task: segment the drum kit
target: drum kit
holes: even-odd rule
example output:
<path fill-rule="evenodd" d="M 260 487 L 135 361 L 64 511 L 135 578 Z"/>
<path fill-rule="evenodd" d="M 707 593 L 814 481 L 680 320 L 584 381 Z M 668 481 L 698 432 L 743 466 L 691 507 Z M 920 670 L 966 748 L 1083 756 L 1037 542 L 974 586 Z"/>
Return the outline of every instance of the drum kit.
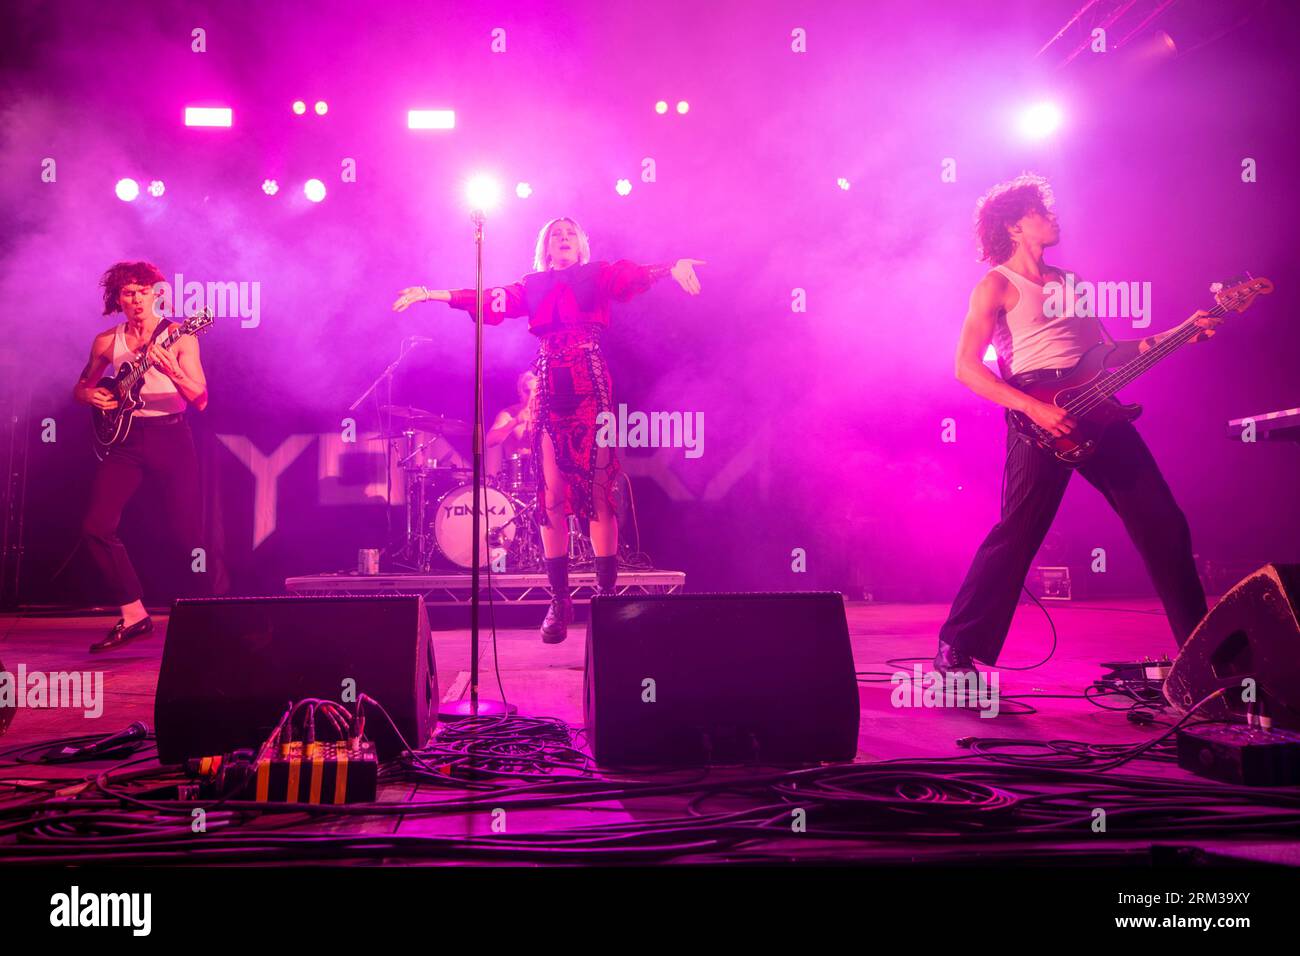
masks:
<path fill-rule="evenodd" d="M 400 565 L 423 572 L 472 568 L 477 549 L 479 565 L 512 572 L 535 571 L 543 567 L 543 554 L 536 516 L 538 481 L 531 453 L 510 454 L 497 473 L 486 475 L 482 494 L 487 531 L 475 550 L 472 538 L 473 470 L 450 461 L 455 452 L 447 439 L 470 436 L 471 427 L 467 423 L 413 407 L 381 405 L 382 420 L 392 424 L 374 440 L 388 442 L 405 492 L 405 517 L 404 540 L 393 556 Z"/>

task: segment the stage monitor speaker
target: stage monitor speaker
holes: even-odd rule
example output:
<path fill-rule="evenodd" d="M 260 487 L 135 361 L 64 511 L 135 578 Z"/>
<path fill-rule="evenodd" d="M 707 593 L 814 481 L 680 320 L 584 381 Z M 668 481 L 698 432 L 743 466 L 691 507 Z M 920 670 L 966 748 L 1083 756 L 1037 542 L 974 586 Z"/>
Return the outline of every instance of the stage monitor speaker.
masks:
<path fill-rule="evenodd" d="M 856 754 L 860 712 L 858 690 L 843 601 L 840 593 L 742 593 L 685 595 L 601 596 L 592 599 L 586 651 L 585 719 L 587 738 L 598 765 L 624 767 L 698 766 L 710 763 L 756 762 L 786 764 L 852 760 Z"/>
<path fill-rule="evenodd" d="M 155 727 L 161 764 L 259 746 L 277 725 L 289 701 L 312 697 L 337 700 L 352 711 L 352 704 L 342 699 L 350 686 L 381 703 L 411 747 L 422 747 L 436 728 L 438 689 L 433 649 L 422 596 L 412 595 L 340 597 L 254 597 L 176 601 L 168 622 L 155 703 Z M 396 756 L 402 749 L 395 731 L 375 708 L 367 709 L 365 731 L 383 760 Z"/>
<path fill-rule="evenodd" d="M 1300 604 L 1300 564 L 1268 564 L 1237 584 L 1212 608 L 1186 641 L 1165 682 L 1165 698 L 1183 713 L 1220 687 L 1228 692 L 1198 710 L 1198 716 L 1216 719 L 1245 719 L 1248 707 L 1242 692 L 1248 678 L 1253 680 L 1254 692 L 1263 712 L 1279 727 L 1300 731 L 1300 626 L 1297 621 Z"/>

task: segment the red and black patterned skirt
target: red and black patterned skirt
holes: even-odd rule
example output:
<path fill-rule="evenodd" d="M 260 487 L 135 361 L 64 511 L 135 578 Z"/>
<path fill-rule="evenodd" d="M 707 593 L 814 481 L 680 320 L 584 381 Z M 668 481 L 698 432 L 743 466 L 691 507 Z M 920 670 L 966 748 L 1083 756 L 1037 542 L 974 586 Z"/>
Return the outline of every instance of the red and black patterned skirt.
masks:
<path fill-rule="evenodd" d="M 544 527 L 550 522 L 546 509 L 546 484 L 542 440 L 543 434 L 551 436 L 559 471 L 564 476 L 566 489 L 562 503 L 565 513 L 588 519 L 594 516 L 593 494 L 596 484 L 599 452 L 604 460 L 599 476 L 611 514 L 616 512 L 615 485 L 620 468 L 614 447 L 602 448 L 597 444 L 598 416 L 603 412 L 614 413 L 611 375 L 598 344 L 591 334 L 549 336 L 542 346 L 535 367 L 538 377 L 533 435 L 533 460 L 539 464 L 538 497 L 538 520 Z"/>

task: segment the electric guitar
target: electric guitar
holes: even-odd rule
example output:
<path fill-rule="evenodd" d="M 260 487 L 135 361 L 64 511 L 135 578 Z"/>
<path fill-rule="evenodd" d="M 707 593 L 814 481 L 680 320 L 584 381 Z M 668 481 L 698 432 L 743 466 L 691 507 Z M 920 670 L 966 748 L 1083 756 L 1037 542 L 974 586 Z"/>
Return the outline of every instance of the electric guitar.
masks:
<path fill-rule="evenodd" d="M 1072 467 L 1080 466 L 1094 454 L 1104 431 L 1114 423 L 1134 421 L 1143 411 L 1139 404 L 1124 404 L 1115 399 L 1115 393 L 1193 339 L 1202 328 L 1190 317 L 1158 343 L 1121 366 L 1107 370 L 1106 361 L 1115 346 L 1103 343 L 1089 350 L 1065 376 L 1034 383 L 1016 384 L 1014 375 L 1008 382 L 1030 396 L 1065 410 L 1077 423 L 1076 428 L 1063 436 L 1054 436 L 1023 412 L 1011 411 L 1010 416 L 1013 427 L 1041 447 L 1053 452 L 1059 460 Z M 1259 294 L 1270 294 L 1275 288 L 1270 280 L 1248 276 L 1228 286 L 1212 286 L 1217 305 L 1207 312 L 1213 316 L 1221 316 L 1231 311 L 1244 312 Z"/>
<path fill-rule="evenodd" d="M 130 430 L 134 412 L 146 406 L 141 394 L 146 372 L 154 365 L 146 350 L 137 359 L 121 363 L 115 375 L 101 378 L 96 387 L 109 389 L 118 405 L 111 409 L 92 408 L 93 446 L 96 456 L 102 461 L 112 447 L 125 441 Z M 174 324 L 156 344 L 167 349 L 185 335 L 196 335 L 206 330 L 213 323 L 212 309 L 206 309 L 178 324 Z"/>

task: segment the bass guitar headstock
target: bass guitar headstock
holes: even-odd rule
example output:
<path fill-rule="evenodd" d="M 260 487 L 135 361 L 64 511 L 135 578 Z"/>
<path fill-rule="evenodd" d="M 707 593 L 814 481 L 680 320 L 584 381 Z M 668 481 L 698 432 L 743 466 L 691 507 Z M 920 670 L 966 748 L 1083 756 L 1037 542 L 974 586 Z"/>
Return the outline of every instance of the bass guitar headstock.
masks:
<path fill-rule="evenodd" d="M 1271 280 L 1262 277 L 1256 278 L 1247 273 L 1243 276 L 1235 278 L 1225 283 L 1215 283 L 1210 287 L 1219 306 L 1226 312 L 1230 311 L 1243 312 L 1249 307 L 1258 295 L 1273 293 L 1274 286 Z"/>

